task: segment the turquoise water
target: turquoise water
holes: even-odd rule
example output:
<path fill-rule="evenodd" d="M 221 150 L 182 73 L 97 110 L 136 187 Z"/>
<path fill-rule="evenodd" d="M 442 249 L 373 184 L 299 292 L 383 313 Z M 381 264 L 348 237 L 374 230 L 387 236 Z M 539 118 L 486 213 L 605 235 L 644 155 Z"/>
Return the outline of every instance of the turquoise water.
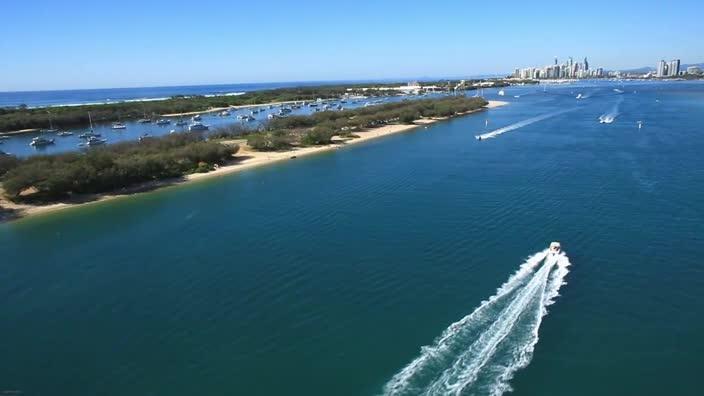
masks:
<path fill-rule="evenodd" d="M 704 83 L 663 83 L 614 85 L 591 83 L 579 86 L 508 88 L 504 97 L 511 105 L 352 147 L 208 181 L 0 225 L 0 299 L 0 390 L 22 390 L 26 395 L 129 394 L 371 395 L 384 393 L 403 370 L 441 342 L 437 338 L 456 329 L 458 334 L 427 368 L 410 376 L 416 387 L 396 388 L 400 394 L 413 394 L 463 382 L 477 361 L 487 358 L 464 394 L 489 394 L 510 384 L 516 395 L 699 395 L 701 385 L 697 376 L 704 347 L 704 244 L 702 240 L 704 213 Z M 543 250 L 551 240 L 560 240 L 572 266 L 541 324 L 540 291 L 558 270 L 539 265 L 513 280 L 525 258 Z M 470 314 L 506 281 L 513 288 L 491 304 L 479 321 L 450 326 Z M 520 350 L 529 362 L 502 383 L 497 376 L 504 368 L 522 365 L 514 353 Z M 478 142 L 473 135 L 508 128 L 508 132 Z M 612 124 L 599 124 L 599 115 L 617 114 Z M 534 329 L 540 335 L 532 356 L 529 352 Z M 493 351 L 477 340 L 497 340 Z"/>

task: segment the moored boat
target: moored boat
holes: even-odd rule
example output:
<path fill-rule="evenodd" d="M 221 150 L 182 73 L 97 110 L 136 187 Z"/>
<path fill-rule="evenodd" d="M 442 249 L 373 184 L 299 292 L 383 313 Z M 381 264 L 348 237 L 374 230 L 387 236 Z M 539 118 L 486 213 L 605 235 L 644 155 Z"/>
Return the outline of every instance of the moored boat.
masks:
<path fill-rule="evenodd" d="M 54 139 L 50 139 L 39 136 L 34 138 L 33 138 L 31 142 L 30 141 L 30 146 L 37 147 L 41 147 L 49 145 L 54 144 Z"/>
<path fill-rule="evenodd" d="M 189 131 L 201 131 L 208 130 L 209 127 L 206 125 L 200 122 L 195 122 L 188 126 Z"/>

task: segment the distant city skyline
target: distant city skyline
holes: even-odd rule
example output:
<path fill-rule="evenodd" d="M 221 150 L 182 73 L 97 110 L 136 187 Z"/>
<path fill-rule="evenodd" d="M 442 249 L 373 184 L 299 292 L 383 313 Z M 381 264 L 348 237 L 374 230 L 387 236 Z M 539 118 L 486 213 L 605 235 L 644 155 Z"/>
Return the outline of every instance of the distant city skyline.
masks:
<path fill-rule="evenodd" d="M 684 64 L 704 61 L 704 41 L 692 39 L 700 34 L 699 15 L 704 14 L 704 3 L 685 0 L 663 11 L 632 0 L 617 3 L 596 0 L 586 7 L 582 4 L 547 1 L 539 7 L 525 7 L 523 3 L 492 3 L 477 5 L 455 0 L 428 4 L 417 1 L 366 2 L 342 3 L 315 0 L 304 4 L 273 0 L 263 7 L 259 4 L 214 0 L 205 0 L 195 5 L 156 0 L 151 2 L 128 0 L 117 3 L 103 3 L 80 0 L 55 1 L 39 0 L 30 3 L 13 1 L 3 5 L 4 24 L 0 25 L 0 50 L 4 57 L 0 65 L 0 91 L 73 89 L 299 81 L 366 80 L 462 77 L 511 74 L 518 65 L 542 65 L 557 54 L 587 54 L 589 63 L 609 71 L 651 66 L 659 59 L 681 59 Z M 653 27 L 677 34 L 653 35 Z M 623 23 L 626 18 L 638 16 L 638 23 Z"/>
<path fill-rule="evenodd" d="M 512 78 L 527 79 L 562 79 L 585 78 L 600 78 L 606 75 L 604 69 L 600 67 L 590 69 L 587 57 L 584 57 L 583 62 L 574 61 L 573 57 L 567 57 L 567 60 L 561 64 L 558 63 L 558 57 L 554 57 L 554 64 L 541 67 L 533 67 L 516 68 L 512 74 Z"/>

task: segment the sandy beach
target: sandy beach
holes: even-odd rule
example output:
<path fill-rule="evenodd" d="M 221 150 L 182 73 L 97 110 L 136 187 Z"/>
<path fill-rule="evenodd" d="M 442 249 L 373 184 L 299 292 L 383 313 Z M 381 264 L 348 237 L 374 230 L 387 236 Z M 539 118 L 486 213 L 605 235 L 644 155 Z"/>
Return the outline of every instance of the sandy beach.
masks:
<path fill-rule="evenodd" d="M 4 216 L 0 213 L 0 221 L 4 221 L 53 212 L 63 209 L 123 198 L 169 186 L 227 175 L 265 165 L 290 160 L 295 160 L 302 157 L 338 149 L 394 134 L 408 131 L 447 119 L 447 118 L 418 119 L 412 124 L 391 124 L 361 132 L 354 132 L 359 138 L 343 139 L 334 139 L 336 143 L 323 146 L 297 147 L 290 150 L 275 152 L 267 152 L 255 151 L 248 147 L 244 139 L 238 139 L 222 143 L 240 144 L 240 149 L 234 156 L 232 164 L 225 165 L 207 173 L 198 173 L 190 174 L 178 179 L 155 181 L 132 187 L 119 192 L 80 197 L 70 201 L 46 205 L 34 205 L 20 204 L 9 201 L 0 194 L 0 206 L 11 213 Z M 483 108 L 458 115 L 458 117 L 508 104 L 508 102 L 498 101 L 489 101 L 488 105 Z"/>

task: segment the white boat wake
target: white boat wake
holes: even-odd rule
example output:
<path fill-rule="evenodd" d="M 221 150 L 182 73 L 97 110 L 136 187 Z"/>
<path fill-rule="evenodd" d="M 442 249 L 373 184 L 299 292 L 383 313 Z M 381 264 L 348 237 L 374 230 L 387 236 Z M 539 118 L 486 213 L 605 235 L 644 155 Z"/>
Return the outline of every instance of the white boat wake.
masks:
<path fill-rule="evenodd" d="M 620 109 L 620 105 L 623 101 L 623 97 L 620 97 L 619 99 L 614 105 L 610 111 L 606 113 L 601 115 L 599 118 L 599 122 L 601 123 L 605 123 L 609 124 L 613 122 L 620 114 L 619 107 Z"/>
<path fill-rule="evenodd" d="M 391 378 L 384 388 L 383 395 L 450 395 L 473 394 L 498 396 L 511 389 L 509 383 L 515 371 L 527 366 L 531 359 L 534 348 L 538 340 L 538 331 L 543 317 L 547 312 L 546 307 L 552 304 L 568 272 L 569 260 L 564 253 L 548 258 L 546 250 L 529 257 L 520 267 L 492 296 L 467 316 L 449 326 L 432 345 L 423 347 L 419 356 Z"/>
<path fill-rule="evenodd" d="M 504 127 L 495 130 L 490 132 L 474 136 L 478 140 L 483 140 L 493 138 L 507 132 L 515 130 L 540 121 L 560 115 L 569 112 L 576 110 L 578 108 L 571 108 L 569 109 L 561 110 L 556 112 L 545 114 L 527 119 Z"/>

